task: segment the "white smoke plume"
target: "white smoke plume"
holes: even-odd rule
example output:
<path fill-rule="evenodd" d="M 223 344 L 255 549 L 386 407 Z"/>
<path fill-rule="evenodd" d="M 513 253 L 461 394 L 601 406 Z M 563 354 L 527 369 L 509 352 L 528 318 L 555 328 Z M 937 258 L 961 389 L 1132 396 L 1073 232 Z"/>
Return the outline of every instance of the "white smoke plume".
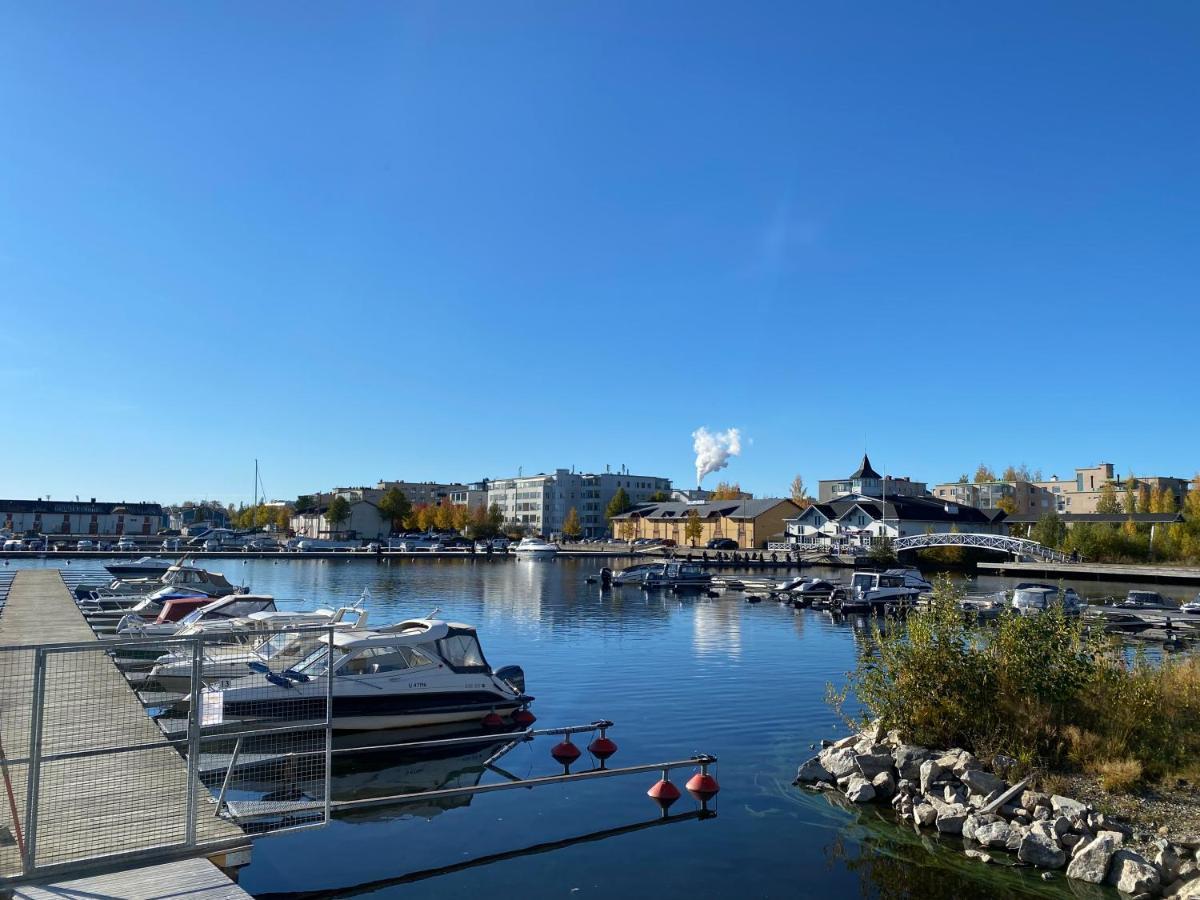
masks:
<path fill-rule="evenodd" d="M 694 441 L 694 450 L 696 454 L 695 464 L 698 488 L 705 476 L 726 467 L 730 458 L 740 454 L 741 446 L 741 436 L 738 428 L 731 428 L 723 432 L 710 432 L 706 427 L 701 427 L 692 434 Z"/>

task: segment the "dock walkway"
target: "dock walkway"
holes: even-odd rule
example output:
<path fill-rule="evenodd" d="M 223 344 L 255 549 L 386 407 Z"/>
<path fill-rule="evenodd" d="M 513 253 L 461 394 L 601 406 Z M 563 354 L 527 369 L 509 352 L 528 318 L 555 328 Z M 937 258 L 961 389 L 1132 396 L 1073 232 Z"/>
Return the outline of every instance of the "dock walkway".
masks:
<path fill-rule="evenodd" d="M 35 853 L 38 868 L 49 867 L 73 875 L 120 863 L 121 857 L 155 850 L 186 855 L 188 773 L 185 759 L 174 747 L 156 746 L 128 752 L 102 752 L 129 745 L 162 743 L 164 735 L 146 713 L 138 697 L 90 629 L 57 569 L 18 571 L 0 615 L 0 745 L 9 762 L 7 769 L 21 825 L 28 824 L 25 812 L 32 709 L 34 648 L 23 645 L 57 643 L 94 643 L 96 647 L 47 654 L 41 757 L 70 753 L 92 754 L 41 763 Z M 249 846 L 249 839 L 237 826 L 212 814 L 215 807 L 207 790 L 198 785 L 195 855 Z M 0 791 L 0 824 L 9 830 L 10 840 L 0 850 L 0 878 L 19 876 L 23 870 L 17 846 L 10 839 L 17 831 L 5 794 Z M 110 875 L 112 893 L 97 892 L 102 896 L 122 896 L 121 879 L 140 877 L 136 871 Z M 204 897 L 246 896 L 242 894 L 199 894 Z M 222 878 L 213 864 L 200 860 Z"/>
<path fill-rule="evenodd" d="M 981 573 L 1002 575 L 1073 579 L 1084 579 L 1141 582 L 1155 582 L 1187 584 L 1200 584 L 1200 567 L 1173 566 L 1146 564 L 1111 564 L 1084 562 L 1070 563 L 1027 562 L 978 562 L 977 567 Z"/>

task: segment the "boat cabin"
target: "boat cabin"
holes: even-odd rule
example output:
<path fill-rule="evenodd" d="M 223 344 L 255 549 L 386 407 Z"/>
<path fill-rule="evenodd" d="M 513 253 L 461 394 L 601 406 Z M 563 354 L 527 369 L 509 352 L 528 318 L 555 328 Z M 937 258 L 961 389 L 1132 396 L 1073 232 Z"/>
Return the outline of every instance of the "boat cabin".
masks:
<path fill-rule="evenodd" d="M 273 596 L 237 594 L 215 600 L 209 597 L 176 599 L 167 601 L 155 624 L 178 622 L 186 627 L 198 623 L 247 617 L 255 613 L 275 610 L 275 602 Z"/>
<path fill-rule="evenodd" d="M 469 626 L 432 620 L 409 620 L 384 631 L 346 631 L 320 637 L 320 645 L 293 669 L 310 677 L 326 675 L 329 658 L 329 645 L 332 637 L 333 651 L 332 669 L 335 676 L 370 675 L 399 672 L 420 667 L 442 665 L 456 673 L 490 673 L 490 669 L 483 655 L 475 629 Z"/>

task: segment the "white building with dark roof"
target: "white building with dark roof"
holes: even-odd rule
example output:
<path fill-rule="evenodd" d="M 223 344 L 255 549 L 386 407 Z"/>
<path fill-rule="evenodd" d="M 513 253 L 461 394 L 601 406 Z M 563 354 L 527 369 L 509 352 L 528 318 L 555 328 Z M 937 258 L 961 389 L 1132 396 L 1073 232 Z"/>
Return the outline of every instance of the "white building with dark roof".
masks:
<path fill-rule="evenodd" d="M 928 495 L 927 483 L 914 481 L 906 477 L 884 476 L 877 472 L 872 466 L 866 452 L 858 469 L 845 478 L 822 480 L 818 481 L 818 501 L 826 502 L 846 496 L 861 495 L 872 497 L 893 497 L 900 496 L 919 497 Z"/>
<path fill-rule="evenodd" d="M 799 545 L 841 547 L 865 547 L 881 536 L 896 538 L 920 534 L 949 532 L 1007 534 L 1005 514 L 998 510 L 982 510 L 929 497 L 889 497 L 885 500 L 865 495 L 849 495 L 832 501 L 813 504 L 788 521 L 786 526 L 788 542 Z"/>

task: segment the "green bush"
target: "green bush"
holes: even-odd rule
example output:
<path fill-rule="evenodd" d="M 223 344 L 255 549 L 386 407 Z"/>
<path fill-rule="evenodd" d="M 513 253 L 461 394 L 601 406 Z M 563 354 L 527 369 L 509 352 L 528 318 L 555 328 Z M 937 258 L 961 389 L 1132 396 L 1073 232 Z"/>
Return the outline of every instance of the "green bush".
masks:
<path fill-rule="evenodd" d="M 929 608 L 911 611 L 905 623 L 887 622 L 877 628 L 848 683 L 870 718 L 880 717 L 887 729 L 899 728 L 907 740 L 932 747 L 965 747 L 984 757 L 1003 751 L 1030 767 L 1099 770 L 1120 761 L 1128 774 L 1135 762 L 1146 775 L 1159 776 L 1187 769 L 1200 754 L 1200 663 L 1193 657 L 1153 664 L 1138 655 L 1130 665 L 1114 641 L 1054 607 L 1034 617 L 1005 612 L 992 627 L 970 624 L 958 606 L 962 593 L 947 579 L 939 579 Z"/>

